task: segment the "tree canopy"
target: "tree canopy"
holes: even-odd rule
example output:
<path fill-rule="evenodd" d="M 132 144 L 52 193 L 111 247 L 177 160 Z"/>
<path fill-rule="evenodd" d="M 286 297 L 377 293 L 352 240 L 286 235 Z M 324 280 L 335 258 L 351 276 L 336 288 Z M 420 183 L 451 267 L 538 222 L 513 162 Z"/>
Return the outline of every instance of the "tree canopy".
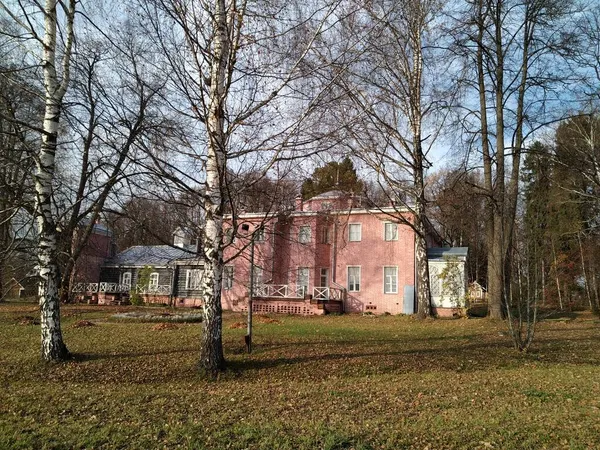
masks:
<path fill-rule="evenodd" d="M 356 194 L 363 192 L 365 186 L 363 181 L 359 179 L 356 170 L 352 161 L 349 157 L 345 157 L 341 162 L 333 161 L 329 162 L 325 166 L 316 168 L 311 177 L 305 180 L 302 185 L 301 193 L 304 200 L 308 199 L 325 192 L 332 190 L 339 190 Z"/>

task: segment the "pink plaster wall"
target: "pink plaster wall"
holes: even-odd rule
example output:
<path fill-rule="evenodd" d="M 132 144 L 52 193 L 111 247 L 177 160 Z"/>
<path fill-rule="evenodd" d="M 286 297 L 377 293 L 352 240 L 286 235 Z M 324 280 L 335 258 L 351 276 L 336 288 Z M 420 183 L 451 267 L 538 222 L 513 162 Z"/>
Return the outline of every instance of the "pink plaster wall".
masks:
<path fill-rule="evenodd" d="M 255 245 L 255 264 L 263 268 L 263 283 L 296 285 L 299 266 L 309 268 L 309 293 L 313 293 L 313 288 L 320 285 L 320 268 L 329 268 L 329 286 L 337 287 L 333 282 L 348 288 L 347 266 L 361 266 L 361 286 L 359 292 L 348 292 L 345 312 L 402 313 L 404 286 L 414 286 L 414 233 L 408 226 L 398 224 L 398 241 L 384 241 L 384 223 L 391 220 L 389 216 L 356 209 L 332 211 L 320 209 L 322 202 L 309 201 L 296 206 L 302 210 L 294 211 L 291 215 L 270 219 L 266 225 L 266 241 Z M 249 243 L 247 238 L 241 237 L 225 253 L 225 260 L 237 255 L 229 264 L 234 266 L 234 285 L 232 289 L 223 291 L 223 308 L 237 310 L 244 307 L 248 292 L 250 259 L 249 248 L 240 250 Z M 398 270 L 398 288 L 395 294 L 384 294 L 384 266 L 396 266 Z M 361 242 L 350 242 L 348 238 L 348 227 L 349 223 L 360 223 L 362 231 Z M 311 241 L 305 244 L 298 242 L 298 234 L 301 226 L 309 226 L 311 230 Z M 238 222 L 258 225 L 260 219 L 242 216 Z M 329 228 L 329 243 L 322 243 L 323 228 Z M 336 206 L 353 205 L 353 197 L 340 199 L 341 204 Z"/>

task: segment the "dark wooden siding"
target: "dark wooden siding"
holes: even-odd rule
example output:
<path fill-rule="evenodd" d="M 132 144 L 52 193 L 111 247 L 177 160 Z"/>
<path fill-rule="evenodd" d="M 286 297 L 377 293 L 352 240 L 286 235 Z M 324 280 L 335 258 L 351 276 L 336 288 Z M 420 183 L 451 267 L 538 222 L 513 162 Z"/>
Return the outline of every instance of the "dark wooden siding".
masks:
<path fill-rule="evenodd" d="M 139 273 L 143 268 L 128 268 L 106 267 L 102 267 L 100 274 L 100 281 L 103 282 L 120 283 L 122 274 L 126 272 L 131 272 L 132 276 L 132 286 L 134 286 L 138 283 Z M 153 268 L 151 272 L 157 272 L 159 275 L 158 285 L 172 285 L 172 273 L 173 269 L 167 268 L 159 268 L 157 269 Z M 184 280 L 184 286 L 185 284 L 185 278 Z"/>

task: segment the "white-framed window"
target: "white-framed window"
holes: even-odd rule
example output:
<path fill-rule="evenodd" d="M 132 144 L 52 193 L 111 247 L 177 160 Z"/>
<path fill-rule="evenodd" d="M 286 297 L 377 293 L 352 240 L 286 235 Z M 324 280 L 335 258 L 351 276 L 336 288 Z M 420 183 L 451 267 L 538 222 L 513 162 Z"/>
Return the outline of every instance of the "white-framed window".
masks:
<path fill-rule="evenodd" d="M 131 286 L 132 280 L 132 276 L 131 272 L 124 272 L 122 275 L 121 280 L 121 284 L 124 285 Z"/>
<path fill-rule="evenodd" d="M 227 228 L 224 233 L 224 244 L 227 245 L 231 244 L 231 243 L 235 242 L 234 229 L 232 228 Z"/>
<path fill-rule="evenodd" d="M 255 237 L 254 235 L 255 242 L 264 242 L 265 240 L 265 230 L 262 226 L 255 231 Z"/>
<path fill-rule="evenodd" d="M 234 271 L 234 266 L 229 266 L 229 265 L 224 267 L 223 280 L 223 288 L 224 290 L 228 290 L 232 289 L 233 285 Z"/>
<path fill-rule="evenodd" d="M 154 272 L 150 274 L 149 279 L 148 287 L 156 289 L 158 287 L 159 283 L 159 274 L 158 272 Z"/>
<path fill-rule="evenodd" d="M 348 225 L 349 235 L 349 241 L 352 242 L 356 242 L 361 241 L 362 237 L 362 225 L 359 223 L 352 223 Z"/>
<path fill-rule="evenodd" d="M 262 268 L 258 266 L 254 266 L 253 269 L 253 280 L 254 286 L 256 286 L 262 284 L 263 278 L 263 270 Z"/>
<path fill-rule="evenodd" d="M 328 287 L 329 285 L 329 269 L 327 268 L 321 268 L 320 271 L 320 286 L 323 287 Z"/>
<path fill-rule="evenodd" d="M 203 274 L 203 269 L 186 269 L 186 282 L 185 284 L 186 290 L 199 290 L 201 289 Z"/>
<path fill-rule="evenodd" d="M 384 240 L 387 241 L 397 241 L 398 239 L 398 224 L 396 223 L 391 222 L 387 222 L 385 223 L 384 224 Z"/>
<path fill-rule="evenodd" d="M 361 270 L 360 266 L 347 266 L 348 291 L 353 292 L 360 291 L 361 277 Z"/>
<path fill-rule="evenodd" d="M 384 294 L 398 294 L 398 266 L 384 266 Z"/>
<path fill-rule="evenodd" d="M 296 284 L 298 288 L 303 288 L 304 290 L 304 294 L 308 293 L 309 279 L 309 268 L 305 267 L 298 267 Z"/>
<path fill-rule="evenodd" d="M 299 229 L 298 237 L 298 241 L 301 243 L 310 243 L 311 239 L 311 227 L 309 226 L 300 226 Z"/>

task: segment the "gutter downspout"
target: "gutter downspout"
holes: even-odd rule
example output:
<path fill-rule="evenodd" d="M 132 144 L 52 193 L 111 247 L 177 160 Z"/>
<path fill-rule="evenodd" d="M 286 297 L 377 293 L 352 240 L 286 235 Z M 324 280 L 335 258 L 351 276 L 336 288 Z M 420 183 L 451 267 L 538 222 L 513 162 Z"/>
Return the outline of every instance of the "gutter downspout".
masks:
<path fill-rule="evenodd" d="M 174 299 L 176 295 L 176 282 L 178 278 L 178 276 L 179 268 L 177 264 L 175 264 L 171 271 L 171 291 L 169 297 L 169 306 L 176 307 L 176 303 Z"/>

